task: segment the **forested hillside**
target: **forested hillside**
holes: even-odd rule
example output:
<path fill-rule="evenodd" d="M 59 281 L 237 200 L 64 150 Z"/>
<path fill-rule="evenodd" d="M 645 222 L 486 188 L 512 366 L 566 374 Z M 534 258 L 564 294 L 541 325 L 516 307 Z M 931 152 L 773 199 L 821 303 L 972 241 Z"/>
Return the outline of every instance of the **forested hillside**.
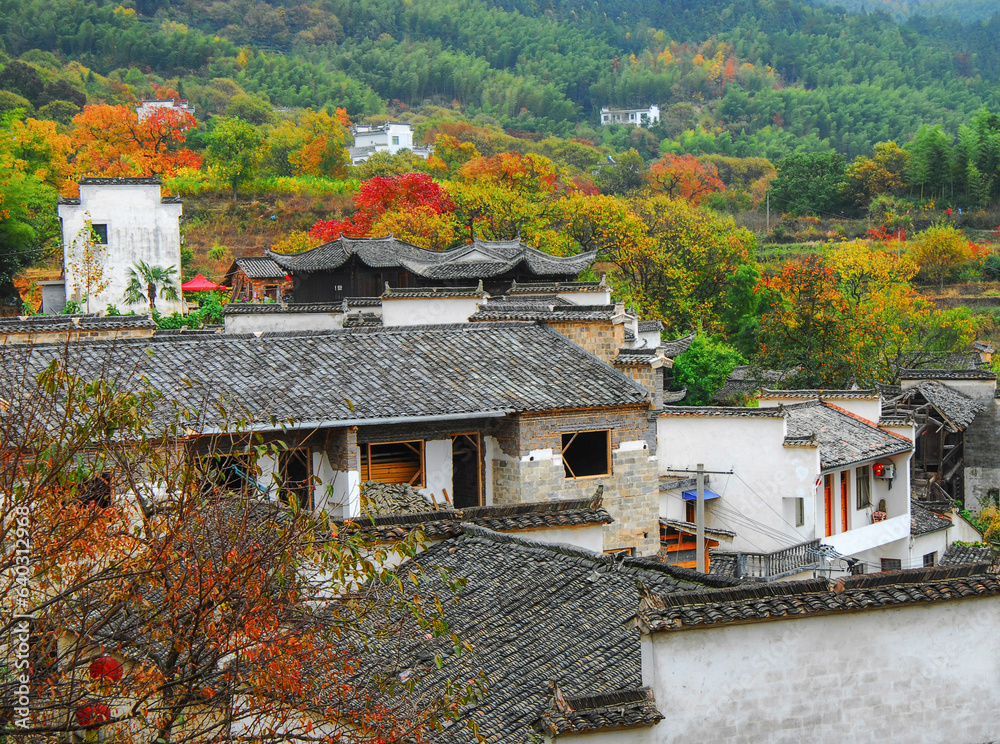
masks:
<path fill-rule="evenodd" d="M 797 148 L 820 150 L 831 147 L 850 157 L 868 152 L 878 140 L 909 138 L 922 124 L 940 124 L 951 131 L 981 106 L 999 104 L 1000 51 L 995 43 L 1000 20 L 968 25 L 918 19 L 898 26 L 885 15 L 858 15 L 779 0 L 719 2 L 704 0 L 610 0 L 595 2 L 505 0 L 218 0 L 212 3 L 189 0 L 117 2 L 98 0 L 1 0 L 0 39 L 8 56 L 39 50 L 78 62 L 101 75 L 150 73 L 180 81 L 182 91 L 210 113 L 221 109 L 207 82 L 225 78 L 279 106 L 343 107 L 354 117 L 429 103 L 460 107 L 467 116 L 489 115 L 505 127 L 571 137 L 581 122 L 595 122 L 600 106 L 659 103 L 666 113 L 657 139 L 669 138 L 677 151 L 708 150 L 732 155 L 781 154 Z"/>
<path fill-rule="evenodd" d="M 899 19 L 904 19 L 912 15 L 935 16 L 947 17 L 964 22 L 987 20 L 1000 11 L 995 0 L 815 0 L 815 4 L 838 6 L 857 12 L 869 12 L 884 11 Z"/>

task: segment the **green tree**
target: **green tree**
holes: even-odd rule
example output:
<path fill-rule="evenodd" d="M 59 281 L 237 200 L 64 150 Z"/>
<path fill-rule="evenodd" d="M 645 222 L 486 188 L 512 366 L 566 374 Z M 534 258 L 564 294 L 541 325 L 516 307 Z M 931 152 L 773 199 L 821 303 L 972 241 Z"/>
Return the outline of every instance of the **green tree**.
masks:
<path fill-rule="evenodd" d="M 261 130 L 249 123 L 238 118 L 222 118 L 212 131 L 208 137 L 208 157 L 213 168 L 232 188 L 234 206 L 236 204 L 239 186 L 252 179 L 265 153 L 266 147 L 266 136 Z"/>
<path fill-rule="evenodd" d="M 643 176 L 646 170 L 646 163 L 636 149 L 631 149 L 613 158 L 609 157 L 609 162 L 601 166 L 595 177 L 595 183 L 603 193 L 611 195 L 623 195 L 636 191 L 642 187 L 644 183 Z"/>
<path fill-rule="evenodd" d="M 160 297 L 165 300 L 174 301 L 179 298 L 179 292 L 175 282 L 176 269 L 173 265 L 166 268 L 155 266 L 151 266 L 141 260 L 129 270 L 129 280 L 123 295 L 124 300 L 128 305 L 141 304 L 144 300 L 148 301 L 151 313 L 156 313 L 155 301 L 158 287 Z"/>
<path fill-rule="evenodd" d="M 721 336 L 709 336 L 700 332 L 692 342 L 690 348 L 675 359 L 673 369 L 673 379 L 676 384 L 687 388 L 687 396 L 682 400 L 682 405 L 709 405 L 712 401 L 712 395 L 721 388 L 730 373 L 741 364 L 745 364 L 745 360 L 736 349 L 722 340 Z"/>
<path fill-rule="evenodd" d="M 796 153 L 780 161 L 777 167 L 777 176 L 771 184 L 771 207 L 792 214 L 834 214 L 842 210 L 843 204 L 842 194 L 844 189 L 845 163 L 842 156 L 835 152 L 818 153 Z"/>

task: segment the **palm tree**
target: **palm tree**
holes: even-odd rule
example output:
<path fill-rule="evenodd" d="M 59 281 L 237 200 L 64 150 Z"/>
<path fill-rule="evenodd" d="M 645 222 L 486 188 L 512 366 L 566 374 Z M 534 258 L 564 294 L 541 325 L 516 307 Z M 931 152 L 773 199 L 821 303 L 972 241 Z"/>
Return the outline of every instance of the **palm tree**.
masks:
<path fill-rule="evenodd" d="M 177 272 L 176 268 L 172 265 L 166 268 L 151 266 L 140 260 L 129 272 L 129 282 L 125 290 L 123 297 L 126 303 L 131 305 L 140 303 L 144 300 L 148 300 L 151 314 L 156 312 L 155 303 L 158 284 L 160 297 L 166 300 L 177 300 L 179 296 L 173 277 Z"/>

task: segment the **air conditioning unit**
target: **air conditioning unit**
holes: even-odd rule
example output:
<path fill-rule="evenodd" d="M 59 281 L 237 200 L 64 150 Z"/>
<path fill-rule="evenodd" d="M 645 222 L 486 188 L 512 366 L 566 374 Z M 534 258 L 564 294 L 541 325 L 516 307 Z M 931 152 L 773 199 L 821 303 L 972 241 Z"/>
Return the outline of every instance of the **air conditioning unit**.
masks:
<path fill-rule="evenodd" d="M 893 462 L 875 462 L 872 467 L 872 472 L 875 478 L 883 480 L 892 480 L 896 477 L 895 466 Z"/>

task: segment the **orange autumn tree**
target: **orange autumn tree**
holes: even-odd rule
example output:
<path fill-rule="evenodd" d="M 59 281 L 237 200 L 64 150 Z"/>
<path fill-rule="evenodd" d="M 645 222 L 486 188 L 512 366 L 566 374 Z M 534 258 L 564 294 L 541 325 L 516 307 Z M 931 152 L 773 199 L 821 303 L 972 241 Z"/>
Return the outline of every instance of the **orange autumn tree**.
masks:
<path fill-rule="evenodd" d="M 700 205 L 713 193 L 724 190 L 726 186 L 719 177 L 717 168 L 710 163 L 703 163 L 691 155 L 682 155 L 666 154 L 650 166 L 645 176 L 650 188 L 671 198 L 683 199 L 695 205 Z"/>
<path fill-rule="evenodd" d="M 196 126 L 196 119 L 187 112 L 165 108 L 157 109 L 140 121 L 132 106 L 87 105 L 73 120 L 70 136 L 76 155 L 71 162 L 76 178 L 89 175 L 141 177 L 155 175 L 168 176 L 176 174 L 181 168 L 201 168 L 202 156 L 184 147 L 187 133 Z"/>
<path fill-rule="evenodd" d="M 335 116 L 331 117 L 325 110 L 315 111 L 308 109 L 302 115 L 296 125 L 302 139 L 299 147 L 289 155 L 288 160 L 295 169 L 295 175 L 309 175 L 341 178 L 346 175 L 349 161 L 346 145 L 350 122 L 345 109 L 337 108 Z"/>
<path fill-rule="evenodd" d="M 900 258 L 876 242 L 856 241 L 837 245 L 828 254 L 785 263 L 780 274 L 762 282 L 761 290 L 769 300 L 761 322 L 758 364 L 774 368 L 802 368 L 795 380 L 795 384 L 817 387 L 848 387 L 853 383 L 864 386 L 897 383 L 900 369 L 933 366 L 954 352 L 965 350 L 974 338 L 974 326 L 967 310 L 940 310 L 915 292 L 910 283 L 918 268 L 906 258 Z"/>
<path fill-rule="evenodd" d="M 435 608 L 438 597 L 416 596 L 385 566 L 404 560 L 418 548 L 419 535 L 389 547 L 300 509 L 292 496 L 287 507 L 262 493 L 256 459 L 281 456 L 285 445 L 234 432 L 253 428 L 253 421 L 234 421 L 222 450 L 187 427 L 202 415 L 139 383 L 142 375 L 101 360 L 92 365 L 70 346 L 45 365 L 23 347 L 0 348 L 0 395 L 3 399 L 0 522 L 0 627 L 6 640 L 3 663 L 14 672 L 0 678 L 0 694 L 16 706 L 0 723 L 0 736 L 114 741 L 129 744 L 320 742 L 350 741 L 384 744 L 418 741 L 472 698 L 478 684 L 466 675 L 455 685 L 435 667 L 430 684 L 420 669 L 401 669 L 392 649 L 425 638 L 460 655 L 468 646 L 449 635 Z M 197 406 L 227 427 L 229 415 L 217 397 L 208 396 Z"/>

